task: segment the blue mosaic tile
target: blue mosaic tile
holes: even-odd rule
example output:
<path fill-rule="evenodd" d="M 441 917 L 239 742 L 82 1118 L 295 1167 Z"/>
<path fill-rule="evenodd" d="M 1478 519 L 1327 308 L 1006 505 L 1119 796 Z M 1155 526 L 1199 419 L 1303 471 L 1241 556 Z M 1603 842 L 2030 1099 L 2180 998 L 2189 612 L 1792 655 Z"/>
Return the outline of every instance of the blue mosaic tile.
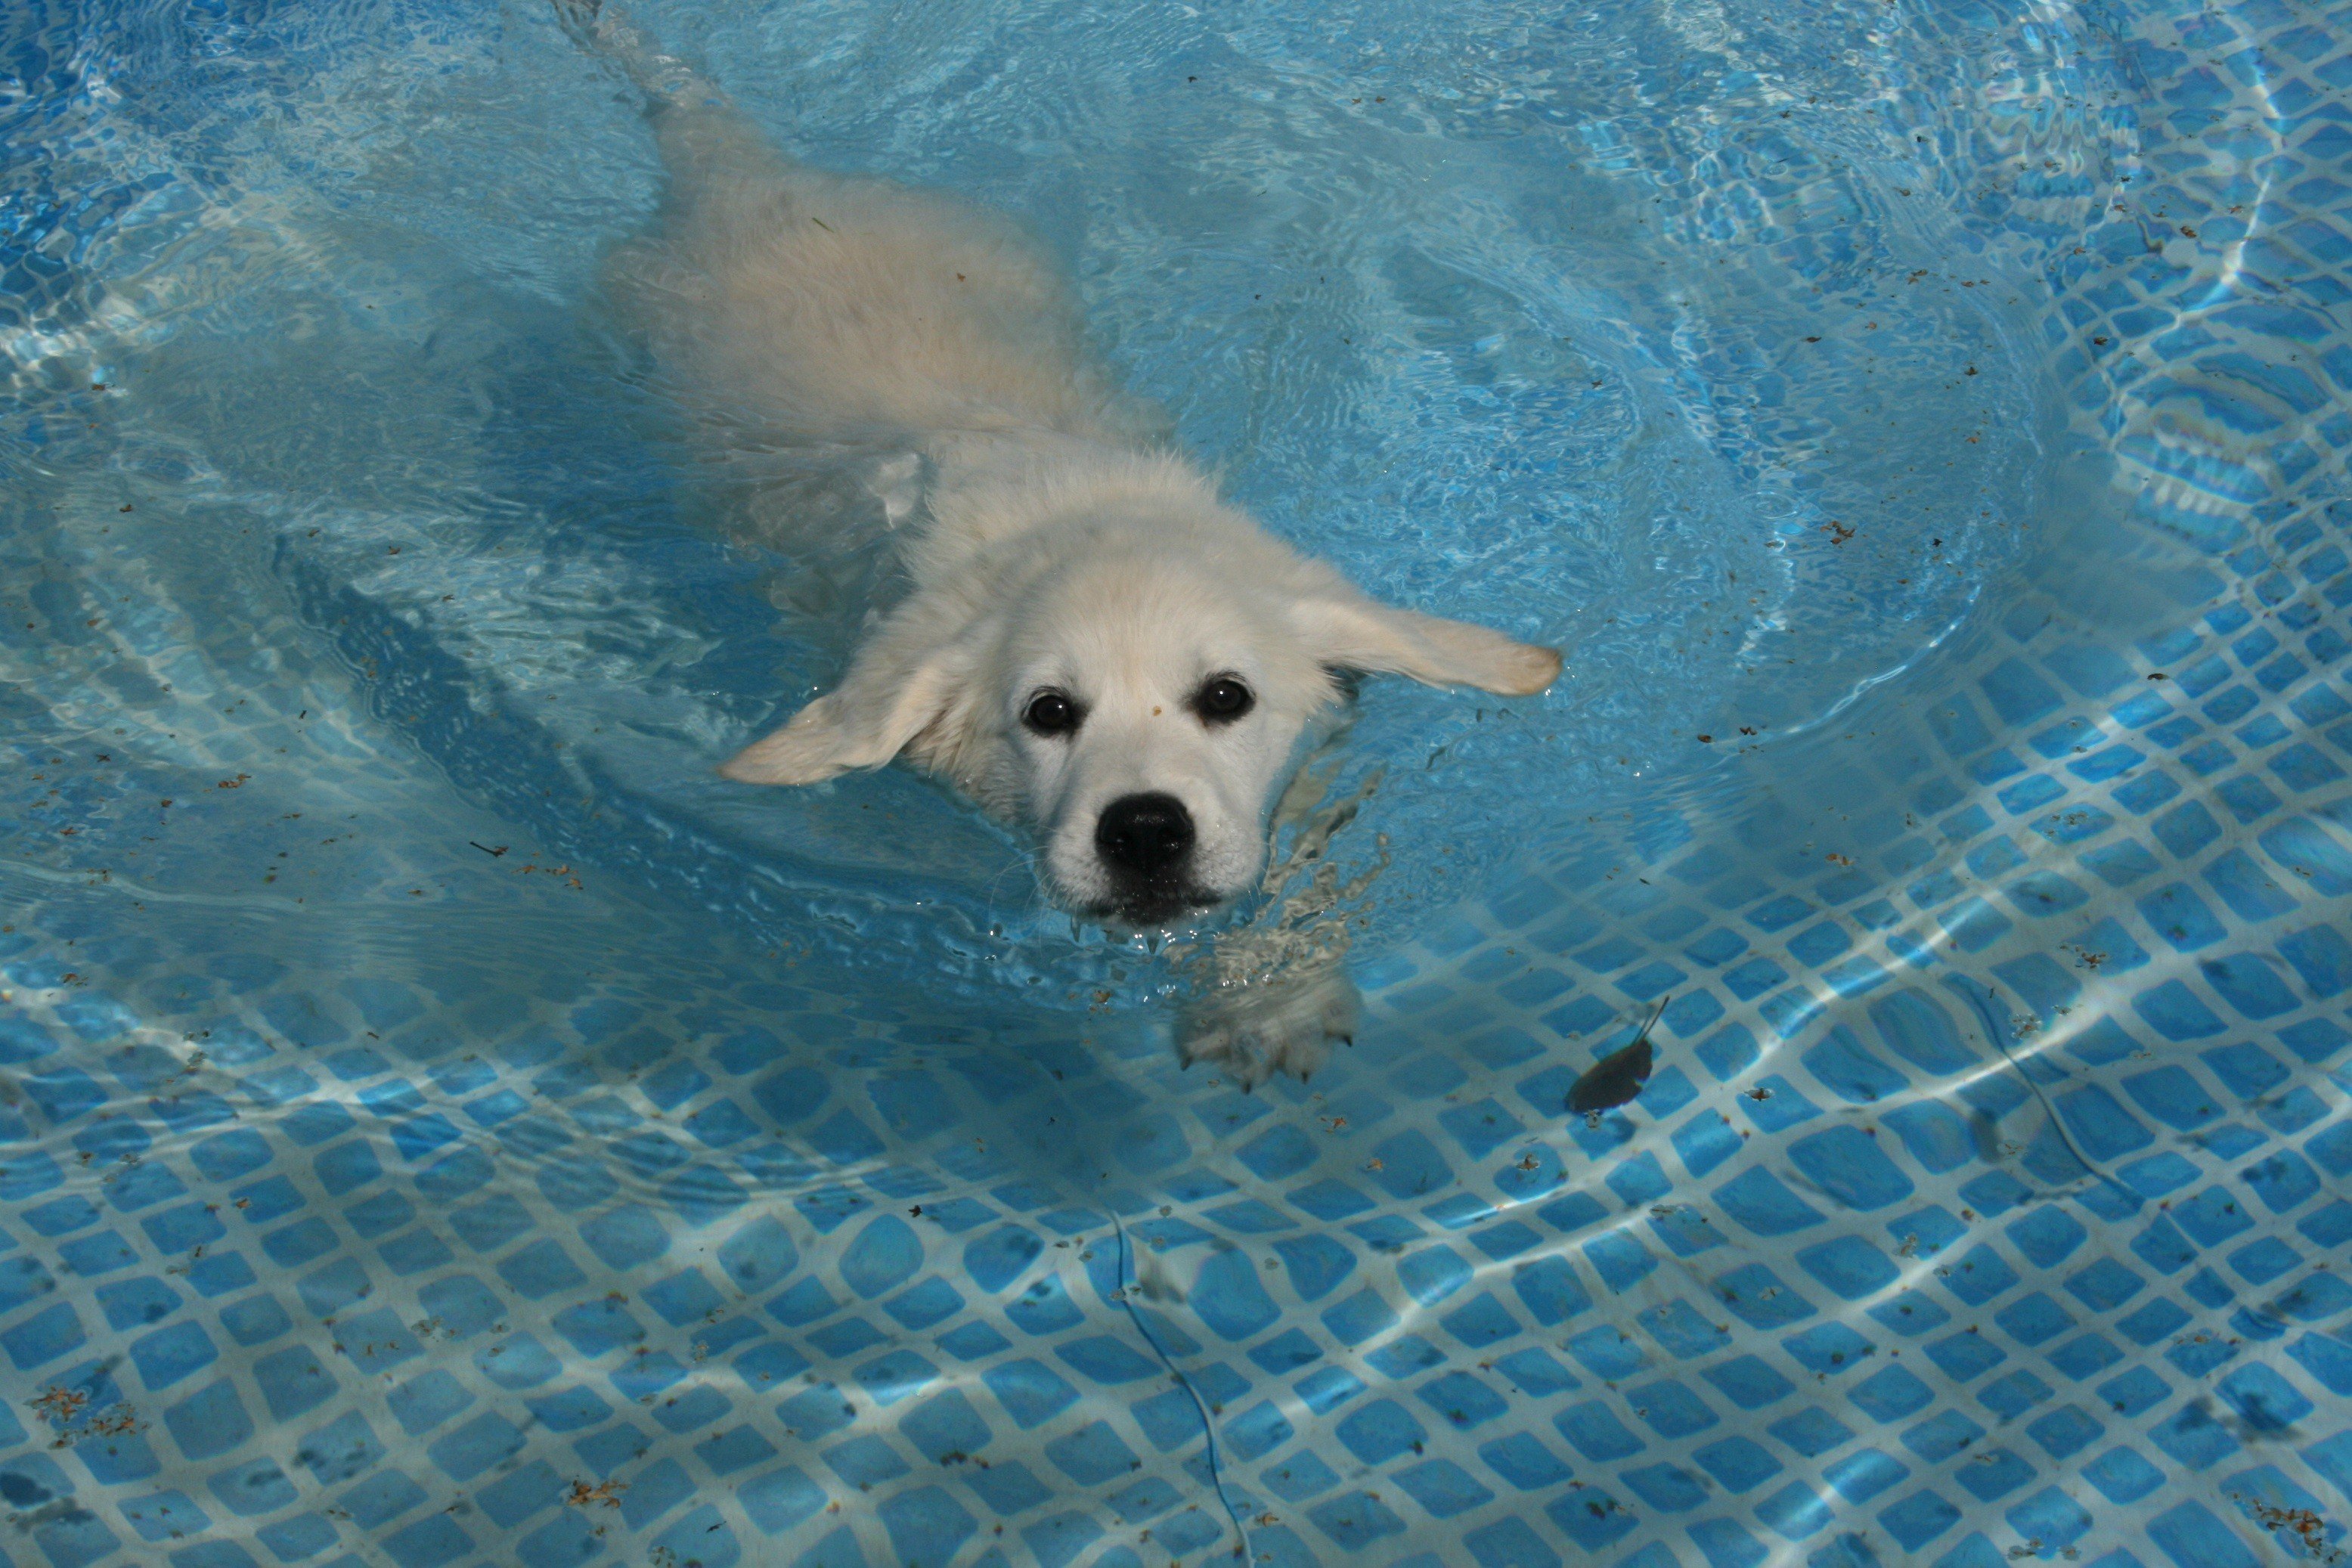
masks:
<path fill-rule="evenodd" d="M 30 1392 L 0 1422 L 0 1489 L 23 1510 L 69 1496 L 75 1510 L 28 1526 L 26 1552 L 58 1564 L 128 1563 L 165 1543 L 177 1568 L 380 1555 L 401 1565 L 585 1561 L 1112 1564 L 1234 1551 L 1302 1564 L 1372 1551 L 1401 1564 L 1917 1563 L 1964 1568 L 2073 1551 L 2106 1567 L 2253 1563 L 2294 1550 L 2231 1492 L 2323 1515 L 2352 1498 L 2352 1295 L 2324 1262 L 2352 1236 L 2341 999 L 2352 987 L 2343 697 L 2342 308 L 2352 247 L 2331 229 L 2342 52 L 2326 18 L 2127 7 L 2109 16 L 1980 19 L 1983 60 L 2063 59 L 2070 78 L 2004 77 L 2038 115 L 2081 115 L 2134 178 L 2065 209 L 2052 184 L 1989 191 L 1969 232 L 2041 291 L 2072 405 L 2116 453 L 2137 512 L 2201 548 L 2202 596 L 2135 646 L 2090 641 L 2046 600 L 1990 618 L 1916 713 L 1890 715 L 1869 757 L 1917 820 L 1854 827 L 1835 868 L 1717 822 L 1643 823 L 1609 839 L 1619 879 L 1542 851 L 1361 969 L 1368 1027 L 1308 1090 L 1212 1089 L 1160 1066 L 1157 1047 L 927 1017 L 920 1000 L 709 973 L 656 988 L 614 973 L 547 977 L 547 995 L 491 998 L 454 958 L 362 977 L 226 945 L 152 961 L 76 959 L 105 934 L 59 905 L 0 942 L 14 988 L 0 1053 L 25 1092 L 0 1121 L 0 1350 Z M 1566 1085 L 1664 996 L 1649 1088 L 1596 1127 L 1564 1114 Z M 1017 1150 L 1082 1122 L 1113 1154 L 1087 1173 Z M 1794 142 L 1746 175 L 1768 206 L 1812 167 Z M 2168 204 L 2155 250 L 2133 202 Z M 1792 255 L 1832 235 L 1782 223 Z M 215 1031 L 191 1071 L 184 1025 Z"/>

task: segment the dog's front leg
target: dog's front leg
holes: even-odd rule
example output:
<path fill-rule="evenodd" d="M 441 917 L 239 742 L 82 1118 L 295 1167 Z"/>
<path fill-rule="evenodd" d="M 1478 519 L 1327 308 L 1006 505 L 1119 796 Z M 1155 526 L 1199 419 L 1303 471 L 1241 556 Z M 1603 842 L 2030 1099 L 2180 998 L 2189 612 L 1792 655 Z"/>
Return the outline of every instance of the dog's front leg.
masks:
<path fill-rule="evenodd" d="M 1229 1073 L 1246 1092 L 1278 1073 L 1287 1072 L 1306 1082 L 1327 1060 L 1333 1040 L 1351 1043 L 1359 1013 L 1359 993 L 1337 957 L 1321 962 L 1299 964 L 1251 982 L 1217 987 L 1181 1006 L 1177 1016 L 1175 1045 L 1184 1067 L 1205 1063 Z"/>

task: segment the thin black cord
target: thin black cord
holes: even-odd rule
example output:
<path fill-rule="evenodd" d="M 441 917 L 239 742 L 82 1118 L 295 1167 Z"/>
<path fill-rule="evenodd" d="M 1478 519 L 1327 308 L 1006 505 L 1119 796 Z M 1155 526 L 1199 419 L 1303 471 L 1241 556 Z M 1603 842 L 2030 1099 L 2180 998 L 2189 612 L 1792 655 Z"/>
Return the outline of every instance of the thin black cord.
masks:
<path fill-rule="evenodd" d="M 1185 1373 L 1179 1368 L 1133 1306 L 1132 1294 L 1138 1287 L 1134 1276 L 1131 1246 L 1116 1209 L 1109 1211 L 1119 1247 L 1119 1303 L 1141 1337 L 1149 1343 L 1176 1383 L 1189 1394 L 1201 1419 L 1213 1488 L 1230 1517 L 1238 1540 L 1233 1556 L 1244 1560 L 1248 1555 L 1248 1538 L 1243 1514 L 1226 1490 L 1214 1429 L 1206 1403 Z"/>

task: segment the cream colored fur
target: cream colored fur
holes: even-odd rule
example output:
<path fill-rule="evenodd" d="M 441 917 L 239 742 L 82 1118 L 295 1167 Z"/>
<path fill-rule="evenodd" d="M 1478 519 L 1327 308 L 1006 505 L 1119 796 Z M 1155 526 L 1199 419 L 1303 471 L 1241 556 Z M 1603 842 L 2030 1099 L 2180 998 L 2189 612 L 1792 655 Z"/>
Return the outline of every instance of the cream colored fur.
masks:
<path fill-rule="evenodd" d="M 1559 656 L 1483 628 L 1381 605 L 1265 532 L 1171 445 L 1157 412 L 1122 393 L 1087 352 L 1080 316 L 1056 268 L 1007 221 L 932 194 L 811 170 L 781 157 L 714 89 L 613 16 L 577 3 L 559 7 L 574 30 L 643 89 L 670 183 L 654 232 L 615 255 L 612 290 L 677 391 L 721 442 L 864 450 L 894 521 L 912 589 L 868 634 L 839 683 L 723 766 L 730 779 L 801 786 L 906 757 L 1039 837 L 1049 889 L 1066 905 L 1117 921 L 1118 882 L 1095 846 L 1105 805 L 1142 791 L 1176 796 L 1197 832 L 1188 875 L 1207 905 L 1253 889 L 1266 863 L 1267 815 L 1308 723 L 1337 696 L 1331 671 L 1353 668 L 1517 695 L 1541 691 L 1559 672 Z M 1310 1071 L 1328 1035 L 1353 1026 L 1328 963 L 1294 1005 L 1268 980 L 1254 981 L 1242 1013 L 1189 1036 L 1249 1083 L 1275 1067 Z M 1075 734 L 1041 737 L 1021 722 L 1032 695 L 1047 687 L 1071 694 L 1087 714 Z M 1244 682 L 1256 703 L 1238 722 L 1205 723 L 1192 705 L 1203 682 L 1224 675 Z"/>

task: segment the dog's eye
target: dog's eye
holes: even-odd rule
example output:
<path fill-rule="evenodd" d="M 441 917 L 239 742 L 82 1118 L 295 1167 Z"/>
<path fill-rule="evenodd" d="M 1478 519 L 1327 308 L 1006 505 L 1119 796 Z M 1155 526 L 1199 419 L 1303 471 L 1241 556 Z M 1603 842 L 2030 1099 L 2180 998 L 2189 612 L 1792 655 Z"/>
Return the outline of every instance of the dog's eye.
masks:
<path fill-rule="evenodd" d="M 1219 677 L 1205 684 L 1195 698 L 1195 709 L 1203 720 L 1212 722 L 1230 722 L 1246 714 L 1254 705 L 1255 697 L 1246 686 L 1232 677 Z"/>
<path fill-rule="evenodd" d="M 1024 722 L 1033 732 L 1047 736 L 1058 736 L 1073 732 L 1078 726 L 1082 717 L 1081 710 L 1066 694 L 1047 689 L 1035 695 L 1024 711 Z"/>

